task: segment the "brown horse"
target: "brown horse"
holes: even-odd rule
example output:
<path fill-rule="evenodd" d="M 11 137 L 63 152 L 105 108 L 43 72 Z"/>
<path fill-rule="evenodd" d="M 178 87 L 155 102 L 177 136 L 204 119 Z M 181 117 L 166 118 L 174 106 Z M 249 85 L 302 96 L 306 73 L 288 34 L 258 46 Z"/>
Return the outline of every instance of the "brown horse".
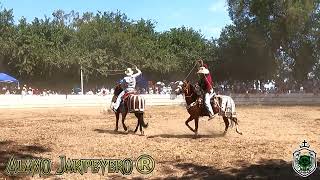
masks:
<path fill-rule="evenodd" d="M 205 107 L 202 96 L 199 91 L 197 91 L 195 87 L 188 81 L 184 81 L 182 86 L 180 86 L 174 91 L 178 94 L 184 93 L 182 94 L 184 94 L 187 106 L 187 110 L 190 115 L 190 116 L 186 121 L 185 123 L 187 127 L 197 135 L 198 133 L 198 126 L 199 118 L 205 116 L 209 116 L 209 114 Z M 238 120 L 236 117 L 232 116 L 227 116 L 225 112 L 225 114 L 221 113 L 221 101 L 220 97 L 216 97 L 211 99 L 211 105 L 213 108 L 214 114 L 218 114 L 222 116 L 225 124 L 225 129 L 224 133 L 226 133 L 230 124 L 229 119 L 231 120 L 231 124 L 235 122 L 236 128 L 236 132 L 240 134 L 242 134 L 238 129 Z M 189 122 L 193 120 L 195 120 L 195 128 L 190 127 Z"/>
<path fill-rule="evenodd" d="M 123 98 L 119 107 L 115 113 L 116 117 L 116 126 L 115 131 L 118 131 L 118 123 L 120 114 L 121 112 L 122 118 L 122 124 L 125 131 L 128 131 L 127 127 L 124 122 L 126 117 L 127 113 L 134 113 L 138 120 L 137 125 L 134 131 L 134 133 L 136 133 L 138 129 L 139 125 L 140 127 L 140 131 L 142 136 L 144 133 L 141 127 L 147 128 L 149 124 L 144 122 L 144 110 L 145 102 L 144 98 L 134 93 L 130 93 L 132 94 L 124 94 Z M 118 96 L 123 90 L 121 86 L 121 84 L 119 84 L 115 86 L 114 90 L 114 94 L 111 102 L 115 102 Z"/>

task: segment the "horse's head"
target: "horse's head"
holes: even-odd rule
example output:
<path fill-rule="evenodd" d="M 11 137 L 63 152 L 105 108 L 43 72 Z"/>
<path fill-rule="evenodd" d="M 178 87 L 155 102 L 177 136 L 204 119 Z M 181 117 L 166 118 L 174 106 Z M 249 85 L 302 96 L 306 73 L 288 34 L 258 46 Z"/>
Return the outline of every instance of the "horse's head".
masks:
<path fill-rule="evenodd" d="M 191 97 L 195 98 L 198 94 L 196 90 L 196 86 L 195 88 L 189 81 L 185 80 L 182 82 L 180 82 L 174 92 L 176 92 L 174 93 L 178 95 L 180 94 L 184 94 L 186 98 L 187 97 Z"/>
<path fill-rule="evenodd" d="M 186 96 L 191 96 L 193 92 L 193 89 L 191 83 L 188 81 L 186 80 L 184 81 L 178 85 L 177 89 L 175 90 L 176 94 L 184 94 Z"/>
<path fill-rule="evenodd" d="M 182 83 L 176 82 L 171 86 L 174 88 L 172 92 L 177 95 L 179 95 L 183 93 L 182 90 Z"/>
<path fill-rule="evenodd" d="M 112 102 L 115 102 L 118 96 L 123 90 L 123 87 L 122 89 L 121 84 L 117 84 L 114 88 L 114 92 L 112 100 Z"/>
<path fill-rule="evenodd" d="M 123 88 L 122 88 L 120 83 L 116 85 L 114 89 L 114 95 L 118 96 L 123 90 Z"/>
<path fill-rule="evenodd" d="M 184 79 L 182 86 L 182 92 L 186 95 L 184 96 L 189 96 L 191 92 L 191 85 L 189 81 L 185 80 Z"/>

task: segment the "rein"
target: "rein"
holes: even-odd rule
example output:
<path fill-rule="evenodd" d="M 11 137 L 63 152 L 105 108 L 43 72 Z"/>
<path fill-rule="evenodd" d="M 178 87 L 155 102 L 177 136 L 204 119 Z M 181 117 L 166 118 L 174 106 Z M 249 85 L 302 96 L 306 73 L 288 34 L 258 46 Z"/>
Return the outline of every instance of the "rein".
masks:
<path fill-rule="evenodd" d="M 125 70 L 126 69 L 122 70 L 113 70 L 109 69 L 99 70 L 98 69 L 93 67 L 85 66 L 84 68 L 85 70 L 89 69 L 97 71 L 97 72 L 106 77 L 109 75 L 122 75 Z M 118 61 L 119 61 L 132 65 L 133 67 L 137 67 L 136 66 L 135 64 L 128 61 L 126 61 L 122 59 L 115 57 L 111 57 L 114 59 Z"/>

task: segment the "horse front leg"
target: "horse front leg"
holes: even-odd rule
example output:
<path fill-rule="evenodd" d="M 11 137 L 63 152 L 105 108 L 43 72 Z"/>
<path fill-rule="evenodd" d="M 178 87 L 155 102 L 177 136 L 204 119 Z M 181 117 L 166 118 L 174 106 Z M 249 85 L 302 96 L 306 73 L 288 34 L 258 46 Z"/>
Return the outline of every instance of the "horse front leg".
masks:
<path fill-rule="evenodd" d="M 122 124 L 125 132 L 126 131 L 128 130 L 124 122 L 127 114 L 127 110 L 123 111 L 125 112 L 122 112 Z"/>
<path fill-rule="evenodd" d="M 191 115 L 185 122 L 185 124 L 192 132 L 196 132 L 195 131 L 189 124 L 189 122 L 193 120 L 194 119 Z"/>
<path fill-rule="evenodd" d="M 118 131 L 118 125 L 120 113 L 118 110 L 115 114 L 116 116 L 116 129 L 115 127 L 114 131 Z"/>
<path fill-rule="evenodd" d="M 194 133 L 195 131 L 195 136 L 199 135 L 198 134 L 198 128 L 199 118 L 195 118 L 195 129 Z"/>

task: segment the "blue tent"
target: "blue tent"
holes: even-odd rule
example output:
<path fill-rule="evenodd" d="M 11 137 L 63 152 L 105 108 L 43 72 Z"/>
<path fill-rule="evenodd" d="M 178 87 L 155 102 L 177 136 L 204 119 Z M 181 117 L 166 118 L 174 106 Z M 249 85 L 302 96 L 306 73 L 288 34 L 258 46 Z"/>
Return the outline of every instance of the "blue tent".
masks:
<path fill-rule="evenodd" d="M 16 79 L 4 73 L 0 73 L 0 82 L 14 83 L 18 83 L 19 81 Z"/>

